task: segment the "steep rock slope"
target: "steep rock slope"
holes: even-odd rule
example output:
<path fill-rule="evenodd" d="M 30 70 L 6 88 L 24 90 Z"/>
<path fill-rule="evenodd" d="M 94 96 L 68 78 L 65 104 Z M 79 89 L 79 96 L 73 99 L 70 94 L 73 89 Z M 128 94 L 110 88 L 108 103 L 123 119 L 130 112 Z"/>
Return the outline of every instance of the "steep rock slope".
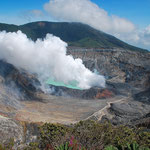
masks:
<path fill-rule="evenodd" d="M 144 53 L 131 51 L 127 50 L 125 51 L 122 49 L 109 49 L 105 50 L 97 49 L 75 49 L 70 47 L 67 52 L 75 57 L 73 58 L 81 58 L 83 61 L 86 67 L 88 67 L 90 70 L 98 72 L 106 77 L 107 83 L 107 87 L 112 87 L 121 95 L 127 97 L 121 101 L 113 102 L 108 102 L 105 108 L 93 114 L 90 118 L 98 120 L 106 120 L 106 119 L 110 120 L 115 124 L 128 124 L 132 125 L 140 122 L 149 121 L 150 105 L 149 95 L 150 91 L 150 65 L 149 67 L 150 61 L 150 53 Z"/>
<path fill-rule="evenodd" d="M 150 86 L 150 65 L 149 67 L 150 61 L 150 53 L 135 52 L 133 51 L 128 50 L 124 51 L 124 49 L 103 49 L 105 50 L 97 49 L 76 49 L 69 47 L 68 50 L 68 54 L 70 54 L 74 56 L 74 58 L 81 58 L 83 61 L 86 67 L 93 71 L 97 70 L 100 74 L 104 75 L 107 80 L 108 85 L 112 85 L 119 89 L 119 86 L 126 87 L 132 87 L 136 89 L 134 90 L 144 90 L 149 88 Z"/>

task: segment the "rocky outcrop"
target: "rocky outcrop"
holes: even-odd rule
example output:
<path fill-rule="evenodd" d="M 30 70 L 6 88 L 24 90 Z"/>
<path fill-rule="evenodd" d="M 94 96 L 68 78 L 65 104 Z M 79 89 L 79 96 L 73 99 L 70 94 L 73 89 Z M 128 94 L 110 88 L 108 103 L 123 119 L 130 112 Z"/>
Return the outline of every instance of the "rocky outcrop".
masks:
<path fill-rule="evenodd" d="M 9 118 L 5 117 L 0 115 L 0 136 L 1 134 L 0 138 L 0 142 L 3 143 L 7 142 L 11 139 L 13 139 L 15 143 L 15 147 L 16 147 L 22 143 L 23 141 L 23 130 L 22 126 L 18 124 L 14 121 Z"/>
<path fill-rule="evenodd" d="M 21 69 L 20 70 L 16 68 L 12 65 L 4 61 L 0 60 L 0 78 L 1 84 L 3 81 L 3 84 L 7 86 L 8 92 L 14 91 L 13 92 L 13 93 L 18 94 L 17 95 L 21 101 L 22 98 L 22 100 L 33 99 L 33 96 L 34 98 L 36 92 L 39 91 L 40 83 L 36 77 L 35 75 L 27 73 L 27 72 Z"/>
<path fill-rule="evenodd" d="M 134 95 L 134 99 L 136 99 L 138 101 L 145 103 L 150 104 L 150 88 L 146 90 L 141 92 Z"/>
<path fill-rule="evenodd" d="M 17 150 L 18 148 L 21 149 L 22 149 L 31 142 L 33 142 L 37 141 L 37 137 L 39 134 L 39 124 L 37 123 L 29 123 L 17 121 L 13 119 L 6 117 L 3 116 L 5 115 L 0 115 L 0 144 L 6 144 L 11 142 L 9 141 L 13 141 L 14 144 L 13 149 Z"/>
<path fill-rule="evenodd" d="M 106 88 L 92 87 L 92 88 L 85 90 L 81 90 L 71 89 L 64 87 L 58 87 L 50 86 L 53 88 L 53 92 L 50 94 L 60 96 L 66 96 L 72 98 L 70 97 L 74 98 L 87 99 L 105 99 L 114 97 L 117 93 L 115 89 L 115 88 L 112 87 L 111 89 L 110 87 Z"/>
<path fill-rule="evenodd" d="M 144 53 L 135 51 L 131 51 L 122 49 L 109 49 L 105 50 L 99 49 L 76 49 L 68 48 L 68 54 L 70 54 L 74 56 L 74 58 L 81 58 L 83 61 L 86 67 L 93 71 L 96 70 L 101 74 L 104 75 L 107 81 L 108 85 L 114 86 L 118 90 L 124 89 L 126 91 L 123 93 L 129 92 L 133 94 L 140 92 L 138 91 L 143 91 L 149 88 L 150 86 L 150 65 L 149 67 L 150 61 L 150 53 Z M 130 90 L 130 91 L 127 90 L 131 89 Z"/>
<path fill-rule="evenodd" d="M 108 104 L 105 109 L 101 112 L 101 110 L 97 112 L 91 117 L 97 119 L 102 118 L 102 120 L 111 120 L 112 123 L 117 124 L 128 124 L 133 125 L 137 124 L 141 121 L 142 122 L 149 122 L 148 114 L 150 113 L 150 76 L 150 52 L 144 53 L 135 51 L 131 51 L 122 49 L 109 49 L 105 50 L 99 49 L 86 49 L 82 50 L 77 48 L 68 48 L 68 54 L 74 55 L 74 58 L 81 58 L 86 66 L 92 71 L 96 71 L 105 76 L 107 85 L 107 88 L 111 88 L 115 89 L 117 94 L 122 95 L 129 99 L 123 102 L 112 103 L 114 102 Z"/>
<path fill-rule="evenodd" d="M 150 105 L 148 105 L 138 102 L 134 101 L 131 101 L 127 102 L 122 102 L 111 104 L 111 107 L 109 109 L 110 113 L 114 116 L 110 119 L 113 124 L 122 124 L 135 125 L 146 117 L 148 121 L 149 119 L 150 121 L 150 119 L 147 115 L 147 118 L 146 115 L 150 113 Z"/>

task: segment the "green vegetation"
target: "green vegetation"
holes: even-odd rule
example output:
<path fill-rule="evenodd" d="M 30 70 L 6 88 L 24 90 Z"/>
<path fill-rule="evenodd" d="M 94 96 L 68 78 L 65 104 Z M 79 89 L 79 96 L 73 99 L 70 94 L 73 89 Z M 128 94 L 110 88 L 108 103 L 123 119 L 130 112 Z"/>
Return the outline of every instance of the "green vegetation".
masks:
<path fill-rule="evenodd" d="M 69 44 L 69 46 L 81 47 L 86 48 L 122 48 L 131 50 L 142 51 L 147 51 L 133 46 L 132 46 L 116 38 L 115 37 L 105 33 L 97 30 L 87 25 L 79 23 L 53 22 L 47 22 L 41 21 L 43 22 L 36 22 L 30 23 L 23 25 L 19 26 L 13 25 L 4 24 L 0 24 L 0 31 L 6 30 L 7 32 L 11 32 L 15 31 L 20 30 L 33 40 L 35 40 L 39 38 L 45 38 L 46 34 L 49 33 L 50 33 L 61 38 L 61 39 Z"/>
<path fill-rule="evenodd" d="M 86 120 L 88 121 L 81 121 L 75 125 L 67 126 L 62 125 L 58 124 L 53 124 L 47 123 L 41 126 L 40 129 L 40 135 L 38 139 L 37 143 L 31 143 L 28 149 L 32 150 L 33 149 L 52 149 L 61 150 L 79 150 L 83 149 L 96 150 L 144 150 L 150 150 L 148 147 L 150 147 L 150 133 L 145 131 L 143 128 L 130 128 L 126 126 L 114 126 L 107 122 L 102 124 L 99 123 L 94 121 Z"/>
<path fill-rule="evenodd" d="M 54 124 L 46 123 L 43 125 L 39 127 L 40 134 L 36 142 L 30 144 L 23 149 L 25 150 L 150 150 L 150 132 L 145 132 L 145 128 L 138 128 L 136 127 L 132 128 L 125 126 L 114 126 L 107 122 L 105 123 L 100 123 L 93 121 L 88 120 L 86 121 L 81 121 L 75 125 L 67 126 L 59 124 Z M 9 140 L 11 141 L 0 146 L 0 150 L 12 150 L 14 145 L 14 144 L 13 140 Z"/>
<path fill-rule="evenodd" d="M 85 148 L 78 144 L 78 142 L 73 138 L 71 138 L 69 142 L 66 142 L 65 144 L 59 145 L 57 148 L 56 146 L 56 150 L 87 150 Z"/>
<path fill-rule="evenodd" d="M 105 146 L 105 150 L 118 150 L 118 148 L 111 145 L 106 147 Z"/>
<path fill-rule="evenodd" d="M 8 142 L 6 142 L 2 144 L 0 144 L 0 150 L 13 150 L 14 143 L 14 139 L 12 138 L 13 139 L 9 139 Z"/>
<path fill-rule="evenodd" d="M 49 124 L 47 123 L 45 124 L 44 125 L 40 127 L 40 133 L 39 142 L 40 148 L 44 148 L 42 149 L 46 148 L 44 147 L 50 144 L 51 145 L 55 147 L 56 145 L 57 147 L 59 142 L 59 146 L 61 143 L 62 145 L 64 141 L 63 140 L 68 132 L 69 132 L 68 128 L 64 126 L 59 124 L 55 125 L 56 124 Z"/>
<path fill-rule="evenodd" d="M 4 31 L 9 32 L 15 32 L 19 30 L 19 26 L 15 25 L 11 25 L 2 23 L 0 23 L 0 31 L 6 30 Z"/>

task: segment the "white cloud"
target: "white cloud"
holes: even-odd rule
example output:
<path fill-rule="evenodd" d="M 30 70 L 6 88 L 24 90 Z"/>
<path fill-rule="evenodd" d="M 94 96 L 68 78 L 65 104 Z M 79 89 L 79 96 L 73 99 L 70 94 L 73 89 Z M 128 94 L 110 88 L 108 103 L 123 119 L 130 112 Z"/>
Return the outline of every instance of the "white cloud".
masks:
<path fill-rule="evenodd" d="M 108 33 L 124 33 L 133 31 L 135 28 L 134 24 L 127 20 L 123 18 L 121 18 L 117 16 L 109 16 L 107 12 L 103 9 L 102 9 L 97 5 L 89 0 L 50 0 L 48 4 L 47 2 L 44 6 L 45 10 L 55 17 L 56 18 L 60 20 L 71 21 L 76 22 L 80 22 L 85 23 L 97 29 L 104 31 Z"/>
<path fill-rule="evenodd" d="M 143 30 L 142 31 L 137 28 L 132 22 L 124 18 L 119 17 L 115 15 L 108 15 L 108 13 L 97 5 L 89 0 L 50 0 L 49 2 L 44 5 L 44 9 L 52 16 L 56 19 L 60 21 L 80 22 L 83 23 L 87 24 L 97 29 L 113 35 L 131 44 L 142 47 L 150 49 L 150 43 L 149 45 L 150 37 L 150 26 Z"/>
<path fill-rule="evenodd" d="M 38 19 L 40 20 L 42 20 L 40 19 L 44 17 L 44 13 L 40 10 L 36 9 L 32 10 L 28 10 L 20 12 L 19 16 L 21 16 L 19 17 L 27 21 L 28 22 L 34 21 Z"/>
<path fill-rule="evenodd" d="M 19 12 L 18 16 L 18 20 L 20 20 L 20 23 L 17 24 L 20 24 L 18 25 L 23 24 L 36 21 L 57 21 L 51 17 L 51 16 L 44 11 L 36 9 L 32 9 L 34 10 L 27 10 Z M 9 19 L 10 21 L 10 18 Z M 11 22 L 12 24 L 12 21 Z"/>
<path fill-rule="evenodd" d="M 144 45 L 149 46 L 150 46 L 150 25 L 144 29 L 140 35 L 143 40 Z"/>
<path fill-rule="evenodd" d="M 40 10 L 34 9 L 36 10 L 32 10 L 31 13 L 32 14 L 36 17 L 40 17 L 44 15 L 42 11 Z"/>
<path fill-rule="evenodd" d="M 129 43 L 137 46 L 142 47 L 146 49 L 149 49 L 150 51 L 150 25 L 145 28 L 143 29 L 137 29 L 130 33 L 126 34 L 119 34 L 117 37 Z"/>

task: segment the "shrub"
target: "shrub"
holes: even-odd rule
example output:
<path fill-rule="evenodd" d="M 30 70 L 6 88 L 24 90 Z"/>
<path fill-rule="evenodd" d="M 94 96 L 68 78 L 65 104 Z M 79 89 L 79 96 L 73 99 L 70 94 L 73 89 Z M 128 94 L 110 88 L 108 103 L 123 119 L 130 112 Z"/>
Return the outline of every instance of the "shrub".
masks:
<path fill-rule="evenodd" d="M 137 128 L 135 127 L 133 128 L 125 126 L 114 126 L 108 122 L 104 123 L 99 123 L 94 121 L 88 120 L 84 121 L 80 121 L 79 123 L 69 126 L 66 126 L 58 124 L 53 124 L 47 123 L 43 125 L 39 128 L 40 133 L 38 139 L 36 143 L 30 143 L 30 145 L 24 150 L 54 150 L 56 146 L 58 150 L 65 149 L 71 149 L 76 150 L 80 149 L 101 150 L 118 150 L 135 150 L 135 148 L 138 150 L 147 150 L 149 149 L 145 147 L 150 147 L 150 133 L 145 130 L 144 128 Z M 5 147 L 11 146 L 9 150 L 13 147 L 13 143 L 11 141 L 9 144 L 5 144 L 1 145 L 0 149 L 7 150 Z"/>
<path fill-rule="evenodd" d="M 109 146 L 108 146 L 104 149 L 107 150 L 118 150 L 118 148 L 111 145 Z"/>
<path fill-rule="evenodd" d="M 67 127 L 64 126 L 59 124 L 51 124 L 48 123 L 44 124 L 44 125 L 40 127 L 40 132 L 39 143 L 40 141 L 39 145 L 41 148 L 45 148 L 46 146 L 50 144 L 50 145 L 54 146 L 53 147 L 63 143 L 64 142 L 63 140 L 68 131 Z"/>
<path fill-rule="evenodd" d="M 10 139 L 6 142 L 2 144 L 0 144 L 0 150 L 13 150 L 14 144 L 14 139 L 12 138 Z"/>
<path fill-rule="evenodd" d="M 77 140 L 75 140 L 73 136 L 72 136 L 69 142 L 65 142 L 67 143 L 61 145 L 57 147 L 56 146 L 56 150 L 85 150 L 84 146 L 83 148 L 80 144 L 78 144 Z"/>

